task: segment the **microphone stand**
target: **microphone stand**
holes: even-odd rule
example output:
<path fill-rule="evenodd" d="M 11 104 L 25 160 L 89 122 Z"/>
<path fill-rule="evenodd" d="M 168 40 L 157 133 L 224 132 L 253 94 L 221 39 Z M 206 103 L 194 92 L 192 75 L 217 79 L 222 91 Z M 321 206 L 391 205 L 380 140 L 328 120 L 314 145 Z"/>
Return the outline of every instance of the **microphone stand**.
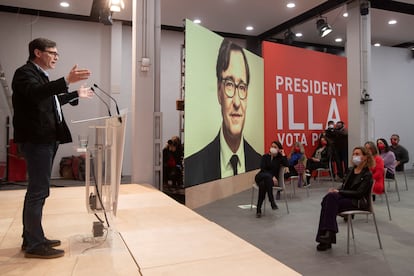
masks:
<path fill-rule="evenodd" d="M 95 93 L 95 89 L 94 91 L 93 87 L 89 88 L 94 92 L 96 96 L 104 103 L 107 108 L 107 110 L 110 118 L 112 116 L 111 113 L 110 108 L 107 102 L 103 100 L 103 98 L 96 93 Z"/>
<path fill-rule="evenodd" d="M 115 104 L 118 117 L 119 122 L 122 123 L 122 119 L 120 115 L 119 108 L 117 102 L 110 94 L 106 92 L 102 89 L 96 84 L 94 84 L 94 88 L 95 87 L 111 99 Z"/>

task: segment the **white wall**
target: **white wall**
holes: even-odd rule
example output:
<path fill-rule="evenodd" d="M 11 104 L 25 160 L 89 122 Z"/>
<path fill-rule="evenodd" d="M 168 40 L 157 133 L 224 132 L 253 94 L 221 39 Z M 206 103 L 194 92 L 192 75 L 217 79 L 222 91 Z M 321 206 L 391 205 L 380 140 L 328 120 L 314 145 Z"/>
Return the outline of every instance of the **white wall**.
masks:
<path fill-rule="evenodd" d="M 406 169 L 411 169 L 414 161 L 414 133 L 412 123 L 414 112 L 413 106 L 414 100 L 414 60 L 412 56 L 411 50 L 407 49 L 387 47 L 372 47 L 371 51 L 372 59 L 370 94 L 374 101 L 367 103 L 371 105 L 371 112 L 374 129 L 374 135 L 373 139 L 384 138 L 389 142 L 391 134 L 396 133 L 400 135 L 400 144 L 404 146 L 409 152 L 410 156 L 410 162 L 406 165 Z"/>

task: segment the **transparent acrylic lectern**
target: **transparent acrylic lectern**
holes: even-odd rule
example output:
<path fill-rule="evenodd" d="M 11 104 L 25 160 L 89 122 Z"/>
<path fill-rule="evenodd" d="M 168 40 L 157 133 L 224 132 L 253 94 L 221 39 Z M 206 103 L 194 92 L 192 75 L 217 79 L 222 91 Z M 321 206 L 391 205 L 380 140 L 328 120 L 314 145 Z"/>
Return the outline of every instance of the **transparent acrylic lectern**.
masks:
<path fill-rule="evenodd" d="M 115 117 L 102 117 L 75 122 L 87 122 L 89 126 L 88 142 L 85 154 L 85 175 L 86 203 L 87 209 L 89 213 L 105 213 L 103 214 L 112 213 L 115 217 L 117 211 L 119 187 L 121 180 L 122 164 L 125 140 L 125 136 L 126 114 Z"/>

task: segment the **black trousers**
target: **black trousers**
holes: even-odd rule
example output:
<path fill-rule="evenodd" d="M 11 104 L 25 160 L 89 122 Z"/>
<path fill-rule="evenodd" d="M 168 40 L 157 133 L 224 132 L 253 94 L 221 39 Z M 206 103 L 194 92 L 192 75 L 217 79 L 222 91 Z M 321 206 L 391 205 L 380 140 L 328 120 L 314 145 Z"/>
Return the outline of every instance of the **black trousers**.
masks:
<path fill-rule="evenodd" d="M 261 212 L 261 207 L 265 198 L 267 192 L 268 196 L 270 202 L 273 207 L 275 204 L 273 193 L 273 185 L 274 187 L 273 179 L 273 175 L 269 173 L 263 172 L 261 172 L 256 175 L 255 180 L 258 185 L 259 189 L 258 199 L 257 206 L 257 212 Z"/>
<path fill-rule="evenodd" d="M 325 234 L 327 230 L 337 233 L 338 231 L 338 227 L 336 218 L 338 213 L 349 210 L 353 210 L 358 209 L 352 205 L 352 198 L 347 198 L 337 193 L 332 192 L 325 195 L 321 203 L 321 208 L 319 224 L 316 239 L 317 242 L 320 242 L 319 237 Z M 336 243 L 335 239 L 332 243 Z"/>

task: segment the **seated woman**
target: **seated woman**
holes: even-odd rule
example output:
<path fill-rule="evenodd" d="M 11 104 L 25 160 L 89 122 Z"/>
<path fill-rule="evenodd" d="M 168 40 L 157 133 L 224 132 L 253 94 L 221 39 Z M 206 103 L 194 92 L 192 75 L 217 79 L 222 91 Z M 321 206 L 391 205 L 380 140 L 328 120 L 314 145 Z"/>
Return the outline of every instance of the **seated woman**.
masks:
<path fill-rule="evenodd" d="M 311 184 L 310 183 L 310 178 L 313 171 L 319 168 L 328 168 L 329 166 L 330 157 L 330 153 L 327 140 L 323 135 L 319 140 L 319 144 L 312 156 L 312 157 L 308 159 L 306 165 L 307 185 Z"/>
<path fill-rule="evenodd" d="M 163 185 L 169 185 L 178 186 L 182 185 L 182 180 L 181 159 L 180 155 L 177 151 L 177 143 L 169 139 L 167 143 L 163 150 Z M 171 181 L 171 183 L 168 182 Z"/>
<path fill-rule="evenodd" d="M 371 172 L 373 176 L 373 178 L 374 184 L 373 182 L 372 197 L 375 202 L 375 194 L 383 194 L 384 192 L 384 162 L 380 155 L 379 156 L 378 151 L 376 146 L 374 142 L 370 141 L 369 141 L 364 144 L 366 149 L 370 151 L 373 157 L 375 162 L 375 166 L 371 168 Z"/>
<path fill-rule="evenodd" d="M 297 165 L 299 160 L 305 155 L 305 152 L 303 144 L 299 142 L 295 142 L 291 150 L 291 152 L 289 155 L 288 161 L 289 163 L 289 172 L 285 174 L 285 178 L 289 178 L 291 176 L 297 176 L 298 174 L 298 172 L 296 170 L 295 165 Z M 302 161 L 303 163 L 303 158 Z"/>
<path fill-rule="evenodd" d="M 330 188 L 322 200 L 319 224 L 316 240 L 319 244 L 317 246 L 317 251 L 324 251 L 331 248 L 331 244 L 336 242 L 336 234 L 338 231 L 338 227 L 336 217 L 338 213 L 345 211 L 358 209 L 363 210 L 369 210 L 369 197 L 373 181 L 370 168 L 374 166 L 374 160 L 370 152 L 364 147 L 355 147 L 353 150 L 352 161 L 353 167 L 349 169 L 343 184 L 340 189 Z"/>
<path fill-rule="evenodd" d="M 381 138 L 377 139 L 377 146 L 380 152 L 381 157 L 384 161 L 384 166 L 387 170 L 386 174 L 386 178 L 390 179 L 394 179 L 395 177 L 395 171 L 396 161 L 395 154 L 391 151 L 389 146 L 387 142 L 384 138 Z"/>
<path fill-rule="evenodd" d="M 270 148 L 269 153 L 263 155 L 261 160 L 260 169 L 259 173 L 255 177 L 255 181 L 259 188 L 259 193 L 258 197 L 256 217 L 261 218 L 261 207 L 267 192 L 272 209 L 274 210 L 278 209 L 273 196 L 273 185 L 277 186 L 279 175 L 280 168 L 283 166 L 288 167 L 288 161 L 281 144 L 279 141 L 273 141 Z"/>

